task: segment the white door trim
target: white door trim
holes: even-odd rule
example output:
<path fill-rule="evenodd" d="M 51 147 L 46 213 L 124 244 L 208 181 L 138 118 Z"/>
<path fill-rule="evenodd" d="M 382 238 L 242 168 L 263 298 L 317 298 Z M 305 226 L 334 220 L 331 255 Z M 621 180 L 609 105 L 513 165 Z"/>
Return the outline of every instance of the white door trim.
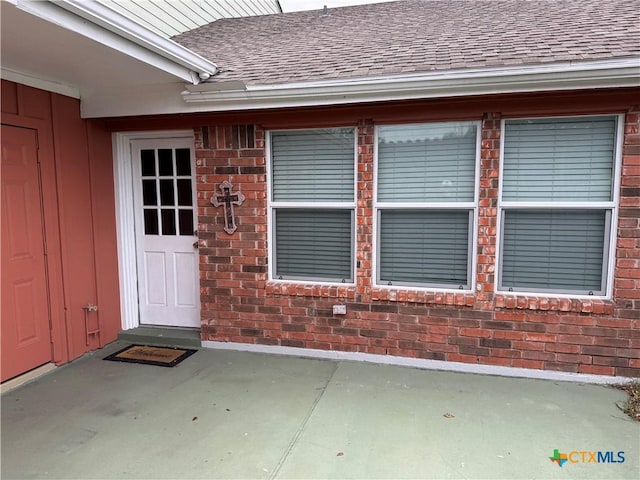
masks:
<path fill-rule="evenodd" d="M 194 134 L 192 130 L 173 130 L 171 131 L 160 131 L 117 133 L 113 133 L 114 177 L 118 263 L 120 296 L 122 327 L 123 331 L 140 326 L 139 320 L 137 258 L 134 211 L 133 180 L 131 142 L 135 140 L 183 138 L 194 139 Z"/>

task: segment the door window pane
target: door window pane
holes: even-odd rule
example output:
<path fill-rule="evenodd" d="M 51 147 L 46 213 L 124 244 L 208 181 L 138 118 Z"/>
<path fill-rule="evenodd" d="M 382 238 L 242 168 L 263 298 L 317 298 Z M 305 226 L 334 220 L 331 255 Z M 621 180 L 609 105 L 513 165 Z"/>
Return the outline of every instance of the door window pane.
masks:
<path fill-rule="evenodd" d="M 160 197 L 161 205 L 166 206 L 175 206 L 174 189 L 174 184 L 173 180 L 160 180 Z"/>
<path fill-rule="evenodd" d="M 143 205 L 148 206 L 153 206 L 157 205 L 156 184 L 156 180 L 142 180 L 143 192 Z"/>
<path fill-rule="evenodd" d="M 191 176 L 191 166 L 190 149 L 175 149 L 176 161 L 176 168 L 178 176 Z"/>
<path fill-rule="evenodd" d="M 142 176 L 155 176 L 155 150 L 141 150 L 140 157 L 141 155 L 141 168 Z"/>
<path fill-rule="evenodd" d="M 144 217 L 145 235 L 157 235 L 159 234 L 157 209 L 144 209 Z"/>
<path fill-rule="evenodd" d="M 172 209 L 161 209 L 162 227 L 162 235 L 176 235 L 176 228 L 175 211 Z"/>
<path fill-rule="evenodd" d="M 159 171 L 159 176 L 170 176 L 174 175 L 172 149 L 158 149 Z"/>
<path fill-rule="evenodd" d="M 178 206 L 192 206 L 192 181 L 189 179 L 177 179 Z"/>
<path fill-rule="evenodd" d="M 180 209 L 178 211 L 179 229 L 180 235 L 194 235 L 193 209 Z"/>

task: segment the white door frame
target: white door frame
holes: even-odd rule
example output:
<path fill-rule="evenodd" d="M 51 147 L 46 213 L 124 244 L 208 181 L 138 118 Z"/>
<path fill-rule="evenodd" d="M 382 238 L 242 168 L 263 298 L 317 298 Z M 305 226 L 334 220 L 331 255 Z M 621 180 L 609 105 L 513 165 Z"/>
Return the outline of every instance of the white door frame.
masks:
<path fill-rule="evenodd" d="M 133 184 L 133 166 L 131 150 L 131 142 L 135 140 L 185 138 L 194 139 L 194 130 L 172 130 L 170 131 L 158 131 L 119 133 L 113 133 L 114 170 L 117 246 L 122 329 L 126 330 L 139 327 L 139 320 L 137 254 L 135 228 Z"/>

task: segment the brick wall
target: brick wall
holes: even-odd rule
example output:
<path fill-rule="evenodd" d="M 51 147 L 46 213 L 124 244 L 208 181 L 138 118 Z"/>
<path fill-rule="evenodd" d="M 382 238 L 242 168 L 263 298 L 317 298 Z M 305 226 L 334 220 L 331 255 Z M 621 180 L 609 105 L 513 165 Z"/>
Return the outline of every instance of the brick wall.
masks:
<path fill-rule="evenodd" d="M 371 353 L 451 361 L 608 375 L 640 376 L 640 109 L 633 107 L 626 114 L 614 292 L 614 301 L 503 295 L 494 293 L 501 114 L 485 113 L 482 122 L 481 166 L 476 287 L 475 294 L 426 292 L 417 290 L 376 288 L 372 284 L 374 123 L 365 119 L 358 122 L 358 190 L 356 220 L 357 279 L 355 287 L 267 282 L 267 209 L 264 129 L 253 125 L 199 127 L 195 128 L 200 241 L 200 262 L 203 340 L 210 340 Z M 238 229 L 232 236 L 224 232 L 224 210 L 208 203 L 216 186 L 227 179 L 246 196 L 246 201 L 235 210 Z M 347 315 L 332 315 L 332 304 L 347 304 Z"/>

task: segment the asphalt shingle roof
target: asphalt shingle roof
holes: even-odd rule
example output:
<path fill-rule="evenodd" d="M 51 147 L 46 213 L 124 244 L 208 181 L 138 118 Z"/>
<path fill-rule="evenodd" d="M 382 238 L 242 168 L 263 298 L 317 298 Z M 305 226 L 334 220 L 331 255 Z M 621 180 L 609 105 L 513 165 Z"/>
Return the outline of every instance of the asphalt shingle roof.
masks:
<path fill-rule="evenodd" d="M 268 84 L 400 74 L 409 72 L 543 64 L 558 62 L 613 59 L 640 56 L 640 2 L 636 0 L 405 0 L 396 2 L 329 9 L 325 17 L 320 10 L 245 18 L 223 19 L 177 36 L 174 40 L 219 65 L 223 71 L 216 80 L 241 80 L 248 84 Z"/>

